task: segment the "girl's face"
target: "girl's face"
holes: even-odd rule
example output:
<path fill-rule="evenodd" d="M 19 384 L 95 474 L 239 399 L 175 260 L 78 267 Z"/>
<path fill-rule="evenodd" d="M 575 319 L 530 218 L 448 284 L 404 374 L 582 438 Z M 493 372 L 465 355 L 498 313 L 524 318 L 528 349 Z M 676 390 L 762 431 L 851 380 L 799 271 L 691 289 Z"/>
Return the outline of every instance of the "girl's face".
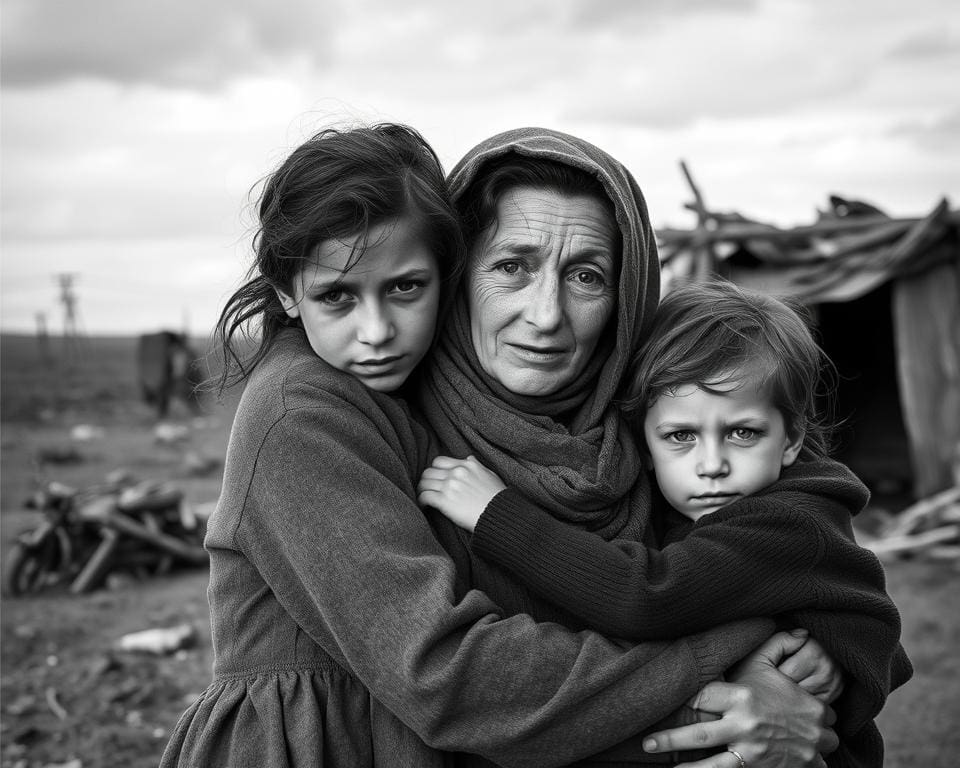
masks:
<path fill-rule="evenodd" d="M 311 346 L 318 356 L 337 369 L 350 373 L 371 389 L 382 392 L 393 392 L 402 385 L 429 349 L 434 337 L 440 294 L 440 276 L 436 260 L 411 222 L 402 218 L 385 222 L 372 228 L 368 238 L 369 245 L 355 264 L 344 273 L 359 235 L 343 240 L 326 240 L 318 246 L 311 261 L 292 281 L 292 294 L 276 291 L 289 317 L 300 318 Z"/>
<path fill-rule="evenodd" d="M 653 464 L 658 485 L 672 507 L 690 519 L 696 520 L 742 497 L 760 490 L 778 479 L 782 469 L 795 461 L 802 444 L 802 435 L 792 438 L 787 432 L 783 416 L 773 404 L 768 386 L 758 386 L 755 380 L 747 379 L 712 385 L 709 392 L 693 384 L 680 386 L 675 391 L 661 395 L 646 412 L 644 434 Z"/>

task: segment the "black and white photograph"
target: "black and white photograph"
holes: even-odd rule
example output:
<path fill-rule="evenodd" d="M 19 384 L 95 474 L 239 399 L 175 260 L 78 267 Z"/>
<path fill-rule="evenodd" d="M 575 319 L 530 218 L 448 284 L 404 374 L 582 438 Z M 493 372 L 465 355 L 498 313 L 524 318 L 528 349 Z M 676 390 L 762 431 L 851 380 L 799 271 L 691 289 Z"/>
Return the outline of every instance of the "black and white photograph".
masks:
<path fill-rule="evenodd" d="M 960 7 L 948 0 L 552 0 L 465 2 L 438 0 L 0 1 L 0 768 L 615 768 L 953 768 L 960 753 L 960 30 Z"/>

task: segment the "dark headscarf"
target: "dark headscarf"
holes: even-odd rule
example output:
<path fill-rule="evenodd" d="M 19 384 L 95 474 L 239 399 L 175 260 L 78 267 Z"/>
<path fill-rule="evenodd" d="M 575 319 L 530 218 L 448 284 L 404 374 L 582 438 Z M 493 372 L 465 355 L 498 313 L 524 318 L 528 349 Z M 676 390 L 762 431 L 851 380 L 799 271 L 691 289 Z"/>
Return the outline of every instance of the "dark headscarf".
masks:
<path fill-rule="evenodd" d="M 578 379 L 555 394 L 539 397 L 515 395 L 482 370 L 473 346 L 466 297 L 461 293 L 445 326 L 423 381 L 421 404 L 425 417 L 440 438 L 444 453 L 462 458 L 471 453 L 508 483 L 561 518 L 609 537 L 638 534 L 647 518 L 649 491 L 634 438 L 612 404 L 631 354 L 648 330 L 659 297 L 659 263 L 655 239 L 642 193 L 627 168 L 602 151 L 581 139 L 548 129 L 523 128 L 496 135 L 471 150 L 450 173 L 449 181 L 455 201 L 462 198 L 486 163 L 510 153 L 549 160 L 583 170 L 598 180 L 612 203 L 623 245 L 615 316 L 596 352 Z"/>

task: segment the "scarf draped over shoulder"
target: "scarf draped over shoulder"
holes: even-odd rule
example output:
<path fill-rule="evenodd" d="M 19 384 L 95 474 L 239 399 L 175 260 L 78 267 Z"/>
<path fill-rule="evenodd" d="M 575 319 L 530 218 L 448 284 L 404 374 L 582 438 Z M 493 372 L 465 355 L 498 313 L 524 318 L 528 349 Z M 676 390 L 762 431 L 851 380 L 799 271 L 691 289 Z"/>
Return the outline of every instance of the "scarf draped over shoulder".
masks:
<path fill-rule="evenodd" d="M 462 197 L 486 162 L 510 153 L 548 160 L 578 168 L 597 178 L 612 202 L 623 244 L 615 316 L 582 376 L 555 394 L 543 397 L 520 396 L 509 391 L 482 370 L 472 344 L 466 296 L 459 295 L 425 372 L 420 405 L 424 416 L 439 438 L 445 453 L 461 458 L 472 454 L 512 486 L 562 519 L 609 537 L 638 535 L 646 524 L 651 497 L 635 439 L 614 406 L 614 398 L 631 355 L 646 334 L 659 297 L 659 264 L 656 243 L 642 192 L 627 169 L 603 151 L 578 138 L 547 129 L 523 128 L 494 136 L 471 150 L 450 173 L 449 181 L 454 199 Z"/>

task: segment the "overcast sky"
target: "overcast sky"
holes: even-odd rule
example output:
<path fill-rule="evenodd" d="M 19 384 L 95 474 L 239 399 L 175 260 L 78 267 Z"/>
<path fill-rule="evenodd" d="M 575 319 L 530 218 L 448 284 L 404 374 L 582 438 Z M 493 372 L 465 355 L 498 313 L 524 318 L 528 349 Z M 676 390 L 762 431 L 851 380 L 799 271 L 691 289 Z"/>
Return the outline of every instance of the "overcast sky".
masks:
<path fill-rule="evenodd" d="M 53 333 L 63 328 L 55 274 L 72 273 L 80 322 L 88 333 L 134 333 L 168 327 L 205 335 L 249 263 L 250 188 L 298 143 L 331 122 L 389 120 L 409 123 L 426 135 L 449 169 L 469 147 L 495 132 L 522 125 L 543 125 L 579 135 L 609 151 L 632 170 L 647 196 L 655 226 L 692 226 L 689 191 L 677 164 L 685 158 L 710 207 L 788 225 L 811 222 L 832 193 L 864 199 L 897 216 L 922 216 L 944 196 L 960 207 L 960 6 L 953 0 L 506 0 L 402 2 L 398 0 L 2 0 L 2 148 L 2 330 L 34 332 L 40 312 Z"/>

